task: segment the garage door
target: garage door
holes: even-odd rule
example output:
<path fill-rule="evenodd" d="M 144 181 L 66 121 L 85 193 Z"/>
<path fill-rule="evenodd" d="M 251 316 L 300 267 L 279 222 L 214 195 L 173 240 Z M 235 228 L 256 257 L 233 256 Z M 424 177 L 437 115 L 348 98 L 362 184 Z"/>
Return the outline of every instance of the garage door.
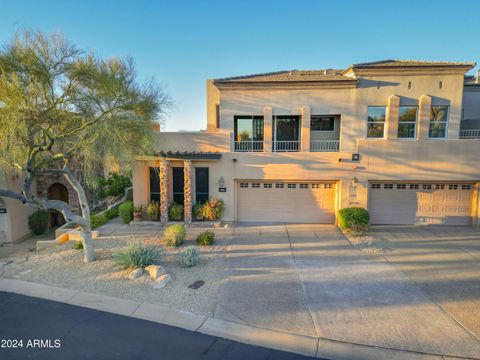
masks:
<path fill-rule="evenodd" d="M 270 222 L 315 223 L 334 223 L 335 219 L 335 184 L 327 182 L 279 182 L 271 181 L 267 182 L 253 181 L 239 181 L 237 184 L 237 200 L 238 204 L 237 211 L 237 221 Z"/>
<path fill-rule="evenodd" d="M 470 216 L 471 212 L 472 184 L 450 184 L 428 183 L 395 183 L 370 183 L 370 211 L 372 224 L 432 224 L 455 225 L 469 225 L 471 220 Z"/>

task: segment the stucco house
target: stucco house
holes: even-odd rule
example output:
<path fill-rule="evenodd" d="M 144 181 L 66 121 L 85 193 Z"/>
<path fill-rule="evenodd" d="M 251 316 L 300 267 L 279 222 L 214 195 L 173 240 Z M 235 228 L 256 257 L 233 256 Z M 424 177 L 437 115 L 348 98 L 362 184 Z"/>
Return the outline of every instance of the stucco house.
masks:
<path fill-rule="evenodd" d="M 468 62 L 445 62 L 387 60 L 352 65 L 345 69 L 295 70 L 207 80 L 207 124 L 205 132 L 158 132 L 155 154 L 140 154 L 135 159 L 133 178 L 135 206 L 145 205 L 152 201 L 160 201 L 163 209 L 162 221 L 167 221 L 166 209 L 174 201 L 185 204 L 185 221 L 191 221 L 191 206 L 212 197 L 222 199 L 225 204 L 224 222 L 275 222 L 336 223 L 339 208 L 353 206 L 369 208 L 372 224 L 434 224 L 479 226 L 480 152 L 480 84 L 478 76 L 465 76 L 477 64 Z"/>

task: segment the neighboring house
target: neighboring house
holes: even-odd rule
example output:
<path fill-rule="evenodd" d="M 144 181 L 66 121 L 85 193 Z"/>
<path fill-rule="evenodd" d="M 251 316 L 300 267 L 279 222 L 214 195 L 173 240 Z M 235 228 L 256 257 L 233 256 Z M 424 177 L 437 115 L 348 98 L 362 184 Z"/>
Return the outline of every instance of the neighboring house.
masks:
<path fill-rule="evenodd" d="M 133 177 L 135 205 L 145 205 L 151 201 L 161 201 L 165 221 L 167 208 L 172 201 L 186 204 L 185 219 L 190 222 L 192 204 L 214 197 L 225 201 L 223 221 L 327 223 L 336 223 L 338 209 L 353 206 L 369 208 L 372 224 L 412 224 L 479 225 L 480 151 L 480 83 L 478 77 L 464 76 L 476 63 L 460 63 L 387 60 L 353 65 L 343 70 L 286 71 L 211 80 L 207 80 L 207 131 L 159 133 L 155 156 L 136 156 Z"/>
<path fill-rule="evenodd" d="M 0 197 L 0 244 L 21 241 L 30 235 L 30 231 L 28 225 L 28 216 L 38 209 L 28 205 L 24 205 L 17 200 L 4 197 Z M 23 182 L 23 178 L 17 174 L 0 174 L 0 188 L 12 190 L 17 192 L 21 192 Z"/>

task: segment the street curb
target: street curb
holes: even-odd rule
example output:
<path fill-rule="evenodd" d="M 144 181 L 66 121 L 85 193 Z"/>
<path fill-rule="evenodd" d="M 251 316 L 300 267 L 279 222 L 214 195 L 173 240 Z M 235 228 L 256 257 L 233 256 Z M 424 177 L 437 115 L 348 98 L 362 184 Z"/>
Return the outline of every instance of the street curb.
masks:
<path fill-rule="evenodd" d="M 10 279 L 0 279 L 0 291 L 13 293 L 50 300 L 136 318 L 177 327 L 248 344 L 258 346 L 315 357 L 321 357 L 336 360 L 371 360 L 390 359 L 395 360 L 412 359 L 417 360 L 468 359 L 476 359 L 448 355 L 432 354 L 385 348 L 295 334 L 245 325 L 200 315 L 159 305 L 107 296 L 25 281 Z"/>

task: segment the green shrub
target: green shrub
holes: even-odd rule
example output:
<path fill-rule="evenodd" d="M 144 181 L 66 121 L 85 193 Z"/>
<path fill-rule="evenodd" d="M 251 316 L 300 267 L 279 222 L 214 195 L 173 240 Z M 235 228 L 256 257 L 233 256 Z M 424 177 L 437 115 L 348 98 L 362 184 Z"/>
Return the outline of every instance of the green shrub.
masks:
<path fill-rule="evenodd" d="M 147 246 L 140 244 L 131 244 L 125 248 L 117 250 L 113 255 L 113 259 L 115 266 L 124 269 L 132 269 L 141 267 L 145 267 L 153 264 L 160 260 L 161 254 L 160 250 L 151 246 Z"/>
<path fill-rule="evenodd" d="M 193 206 L 192 211 L 193 219 L 196 220 L 203 220 L 203 210 L 204 204 L 202 203 L 197 203 Z"/>
<path fill-rule="evenodd" d="M 150 220 L 154 221 L 159 219 L 160 215 L 160 206 L 159 202 L 154 201 L 150 203 L 149 203 L 146 209 L 146 213 Z"/>
<path fill-rule="evenodd" d="M 82 241 L 75 241 L 75 242 L 72 247 L 74 249 L 80 250 L 83 249 L 83 245 Z"/>
<path fill-rule="evenodd" d="M 182 220 L 183 217 L 184 207 L 183 205 L 173 202 L 169 210 L 169 220 L 172 221 L 178 221 Z"/>
<path fill-rule="evenodd" d="M 131 201 L 126 201 L 120 205 L 118 211 L 119 209 L 119 215 L 123 221 L 124 223 L 128 223 L 133 220 L 133 202 Z"/>
<path fill-rule="evenodd" d="M 205 220 L 212 221 L 219 220 L 221 217 L 223 213 L 224 209 L 224 204 L 222 200 L 216 199 L 211 199 L 204 204 L 202 210 L 202 215 L 204 219 Z"/>
<path fill-rule="evenodd" d="M 104 213 L 107 218 L 108 219 L 110 220 L 117 217 L 119 214 L 119 206 L 115 206 L 105 211 Z"/>
<path fill-rule="evenodd" d="M 31 231 L 36 235 L 40 235 L 44 233 L 48 228 L 49 224 L 49 212 L 45 210 L 38 210 L 30 215 L 28 218 L 28 225 Z"/>
<path fill-rule="evenodd" d="M 163 244 L 167 246 L 177 247 L 181 245 L 183 242 L 185 238 L 185 226 L 182 224 L 172 224 L 174 225 L 169 225 L 165 230 L 162 239 Z"/>
<path fill-rule="evenodd" d="M 214 232 L 208 230 L 199 234 L 196 239 L 197 243 L 202 246 L 212 245 L 213 244 L 215 240 L 215 236 Z"/>
<path fill-rule="evenodd" d="M 101 178 L 98 180 L 99 186 L 98 196 L 102 199 L 110 196 L 114 197 L 123 196 L 125 189 L 132 186 L 132 183 L 130 177 L 122 174 L 110 173 L 107 179 Z"/>
<path fill-rule="evenodd" d="M 109 219 L 108 218 L 105 213 L 101 213 L 103 214 L 91 214 L 90 216 L 91 228 L 94 229 L 103 225 L 108 222 Z"/>
<path fill-rule="evenodd" d="M 344 208 L 339 211 L 339 226 L 343 229 L 349 231 L 361 233 L 367 231 L 369 223 L 370 218 L 368 210 L 358 207 L 351 207 L 347 208 Z"/>
<path fill-rule="evenodd" d="M 200 262 L 200 252 L 197 248 L 191 247 L 187 247 L 180 255 L 180 263 L 182 267 L 187 268 L 197 266 Z"/>

